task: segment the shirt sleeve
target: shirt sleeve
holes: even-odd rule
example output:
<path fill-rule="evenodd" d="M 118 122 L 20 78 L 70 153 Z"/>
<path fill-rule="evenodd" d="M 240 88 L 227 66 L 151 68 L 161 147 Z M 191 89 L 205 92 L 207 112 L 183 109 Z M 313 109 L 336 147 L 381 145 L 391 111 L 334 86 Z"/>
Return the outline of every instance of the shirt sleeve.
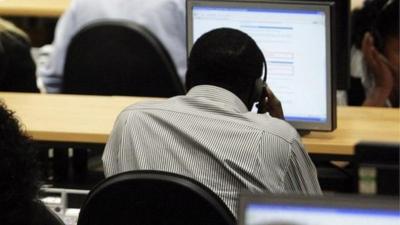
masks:
<path fill-rule="evenodd" d="M 318 181 L 316 169 L 308 154 L 299 140 L 294 139 L 291 144 L 291 150 L 287 167 L 285 174 L 284 181 L 285 190 L 293 192 L 298 192 L 306 194 L 322 194 L 322 192 Z"/>
<path fill-rule="evenodd" d="M 53 49 L 50 54 L 50 56 L 47 63 L 43 65 L 38 64 L 37 73 L 39 83 L 43 83 L 46 93 L 57 93 L 61 91 L 62 74 L 63 72 L 67 48 L 73 36 L 79 28 L 76 25 L 76 13 L 78 7 L 77 4 L 80 1 L 72 0 L 70 6 L 61 17 L 58 22 L 56 26 L 55 35 L 53 43 L 52 42 Z"/>
<path fill-rule="evenodd" d="M 121 172 L 120 169 L 119 159 L 119 155 L 122 150 L 123 146 L 123 140 L 124 130 L 126 129 L 127 113 L 123 111 L 118 117 L 115 123 L 112 131 L 110 135 L 106 144 L 104 152 L 102 158 L 105 176 L 108 177 Z"/>

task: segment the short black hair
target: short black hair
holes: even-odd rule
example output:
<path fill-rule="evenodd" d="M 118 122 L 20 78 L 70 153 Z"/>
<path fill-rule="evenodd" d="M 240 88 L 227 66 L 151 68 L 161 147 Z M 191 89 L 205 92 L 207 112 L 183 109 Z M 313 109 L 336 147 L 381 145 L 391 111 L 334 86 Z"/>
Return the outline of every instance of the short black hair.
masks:
<path fill-rule="evenodd" d="M 382 42 L 386 42 L 388 38 L 399 38 L 399 0 L 366 0 L 362 8 L 354 10 L 352 14 L 351 23 L 351 41 L 356 47 L 360 49 L 363 37 L 366 32 L 372 32 L 375 38 L 378 33 L 380 37 L 378 41 Z M 383 45 L 385 43 L 376 43 L 379 45 Z"/>
<path fill-rule="evenodd" d="M 235 29 L 225 28 L 219 28 L 206 33 L 199 38 L 194 44 L 189 57 L 187 74 L 186 75 L 186 86 L 187 90 L 197 85 L 212 85 L 221 87 L 232 92 L 243 100 L 246 100 L 246 96 L 253 91 L 255 81 L 262 76 L 264 61 L 264 56 L 254 40 L 245 33 Z"/>
<path fill-rule="evenodd" d="M 27 214 L 32 201 L 36 199 L 39 186 L 39 170 L 37 162 L 35 158 L 35 153 L 31 139 L 22 131 L 21 126 L 17 119 L 14 117 L 14 113 L 6 108 L 5 104 L 0 101 L 0 212 L 0 220 L 2 224 L 19 224 L 18 221 L 23 221 Z"/>
<path fill-rule="evenodd" d="M 399 0 L 389 0 L 383 7 L 380 12 L 375 22 L 375 24 L 376 28 L 381 35 L 382 35 L 384 40 L 385 40 L 389 37 L 398 37 L 399 35 Z"/>

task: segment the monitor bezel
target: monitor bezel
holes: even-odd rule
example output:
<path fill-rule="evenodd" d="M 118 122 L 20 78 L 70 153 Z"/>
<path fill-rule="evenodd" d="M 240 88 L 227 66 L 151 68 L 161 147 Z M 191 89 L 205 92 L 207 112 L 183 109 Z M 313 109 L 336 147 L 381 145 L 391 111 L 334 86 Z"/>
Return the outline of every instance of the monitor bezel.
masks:
<path fill-rule="evenodd" d="M 357 195 L 351 194 L 319 195 L 310 196 L 292 193 L 282 194 L 260 193 L 256 193 L 244 192 L 239 195 L 239 206 L 237 210 L 238 220 L 238 225 L 245 225 L 245 211 L 248 205 L 253 204 L 262 204 L 280 206 L 278 205 L 288 206 L 286 205 L 304 207 L 331 208 L 346 209 L 377 210 L 386 210 L 399 212 L 400 208 L 398 202 L 398 198 L 394 198 L 389 196 Z"/>
<path fill-rule="evenodd" d="M 293 9 L 316 10 L 323 11 L 326 16 L 326 43 L 327 65 L 326 72 L 327 76 L 326 83 L 326 97 L 327 104 L 326 108 L 327 116 L 326 121 L 322 123 L 318 122 L 292 121 L 286 121 L 289 123 L 301 133 L 307 133 L 310 131 L 333 131 L 336 127 L 336 98 L 335 69 L 334 42 L 333 30 L 334 2 L 328 1 L 319 1 L 277 0 L 187 0 L 186 4 L 187 42 L 187 53 L 189 58 L 191 48 L 193 45 L 193 7 L 197 6 L 224 7 L 259 7 L 263 8 L 271 7 L 283 9 Z"/>

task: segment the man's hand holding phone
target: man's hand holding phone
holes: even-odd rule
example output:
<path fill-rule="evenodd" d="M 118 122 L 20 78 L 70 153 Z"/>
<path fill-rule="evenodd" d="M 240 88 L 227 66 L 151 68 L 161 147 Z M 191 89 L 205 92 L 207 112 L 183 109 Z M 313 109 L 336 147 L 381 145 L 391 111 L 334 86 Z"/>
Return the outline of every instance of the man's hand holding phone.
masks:
<path fill-rule="evenodd" d="M 281 119 L 284 119 L 284 116 L 282 107 L 281 103 L 278 98 L 274 95 L 272 91 L 268 86 L 264 86 L 262 92 L 261 98 L 257 106 L 258 108 L 258 113 L 265 113 L 267 112 L 273 117 Z"/>

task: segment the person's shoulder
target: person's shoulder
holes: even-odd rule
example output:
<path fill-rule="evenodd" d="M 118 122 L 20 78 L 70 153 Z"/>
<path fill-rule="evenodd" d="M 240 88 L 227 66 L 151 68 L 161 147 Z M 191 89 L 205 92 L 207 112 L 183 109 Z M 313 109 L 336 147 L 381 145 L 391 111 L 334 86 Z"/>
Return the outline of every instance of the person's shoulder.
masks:
<path fill-rule="evenodd" d="M 184 97 L 182 96 L 175 96 L 177 97 L 167 98 L 147 98 L 147 99 L 130 105 L 125 108 L 121 113 L 121 114 L 125 114 L 127 113 L 144 111 L 149 110 L 162 110 L 166 108 L 173 108 L 173 105 L 177 104 L 180 98 Z"/>
<path fill-rule="evenodd" d="M 299 139 L 299 135 L 296 129 L 291 125 L 287 122 L 281 119 L 274 118 L 267 114 L 257 114 L 253 113 L 255 114 L 251 116 L 254 123 L 265 135 L 266 136 L 273 136 L 280 139 L 285 142 L 290 143 L 294 141 Z"/>
<path fill-rule="evenodd" d="M 137 102 L 126 107 L 120 112 L 116 120 L 119 123 L 125 123 L 132 120 L 132 118 L 136 118 L 149 113 L 152 112 L 168 111 L 172 111 L 180 107 L 175 107 L 174 102 L 174 98 L 167 99 L 159 98 L 151 98 L 138 102 Z"/>
<path fill-rule="evenodd" d="M 124 108 L 121 113 L 127 113 L 135 111 L 138 111 L 142 109 L 153 107 L 158 107 L 156 106 L 165 100 L 161 99 L 148 99 L 150 100 L 145 100 L 138 102 L 132 104 Z"/>
<path fill-rule="evenodd" d="M 69 5 L 68 9 L 67 9 L 71 14 L 71 12 L 76 13 L 86 12 L 88 10 L 92 11 L 96 11 L 101 10 L 103 5 L 106 4 L 110 4 L 114 1 L 100 0 L 72 0 Z M 93 6 L 96 4 L 96 7 Z"/>
<path fill-rule="evenodd" d="M 184 0 L 157 0 L 154 2 L 154 6 L 159 7 L 164 7 L 170 5 L 168 6 L 173 6 L 173 8 L 168 8 L 171 9 L 169 10 L 174 9 L 173 11 L 177 10 L 180 11 L 186 7 L 186 1 Z M 152 2 L 151 4 L 153 4 Z"/>

